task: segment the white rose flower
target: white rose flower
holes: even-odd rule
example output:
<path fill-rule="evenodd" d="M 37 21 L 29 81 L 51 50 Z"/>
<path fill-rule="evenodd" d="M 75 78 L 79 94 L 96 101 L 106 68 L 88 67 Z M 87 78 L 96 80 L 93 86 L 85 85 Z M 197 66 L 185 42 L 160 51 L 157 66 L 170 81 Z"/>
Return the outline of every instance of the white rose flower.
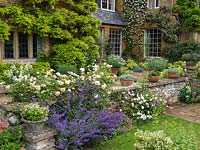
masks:
<path fill-rule="evenodd" d="M 56 91 L 58 92 L 55 92 L 55 96 L 57 97 L 60 96 L 60 91 Z"/>
<path fill-rule="evenodd" d="M 41 89 L 40 85 L 35 85 L 34 88 L 38 91 L 42 90 Z"/>
<path fill-rule="evenodd" d="M 85 72 L 85 69 L 84 68 L 80 68 L 81 73 L 82 72 Z"/>
<path fill-rule="evenodd" d="M 61 88 L 60 89 L 61 92 L 65 92 L 67 90 L 64 88 L 65 87 Z"/>
<path fill-rule="evenodd" d="M 100 81 L 95 81 L 94 84 L 96 85 L 100 85 Z"/>
<path fill-rule="evenodd" d="M 100 96 L 97 94 L 93 97 L 96 99 Z"/>
<path fill-rule="evenodd" d="M 69 80 L 65 80 L 65 84 L 69 85 L 71 81 Z"/>
<path fill-rule="evenodd" d="M 100 87 L 103 89 L 105 89 L 107 86 L 108 85 L 104 84 Z"/>

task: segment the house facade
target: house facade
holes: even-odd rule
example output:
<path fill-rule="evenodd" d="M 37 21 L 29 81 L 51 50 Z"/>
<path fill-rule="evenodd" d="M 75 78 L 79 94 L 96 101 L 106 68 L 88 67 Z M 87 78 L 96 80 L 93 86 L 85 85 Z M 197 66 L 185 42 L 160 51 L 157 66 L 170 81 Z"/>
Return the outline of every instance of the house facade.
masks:
<path fill-rule="evenodd" d="M 122 30 L 123 28 L 126 24 L 123 18 L 123 16 L 121 12 L 122 10 L 123 4 L 122 0 L 97 0 L 96 2 L 98 3 L 99 7 L 98 11 L 93 15 L 98 19 L 99 19 L 103 22 L 100 26 L 100 30 L 102 38 L 107 39 L 111 45 L 111 53 L 112 55 L 121 56 L 123 49 L 125 49 L 125 44 L 123 41 Z M 167 42 L 163 38 L 163 36 L 160 28 L 157 23 L 154 23 L 150 24 L 146 24 L 140 28 L 143 33 L 143 38 L 142 36 L 143 44 L 143 56 L 146 57 L 159 57 L 161 56 L 162 48 L 172 46 L 177 43 L 175 42 Z M 166 15 L 170 18 L 170 22 L 174 23 L 175 24 L 179 24 L 180 29 L 180 33 L 178 37 L 178 41 L 191 41 L 200 42 L 200 34 L 196 32 L 192 32 L 187 30 L 182 27 L 176 15 L 172 11 L 172 7 L 176 4 L 176 0 L 147 0 L 146 3 L 146 12 L 156 13 L 157 12 L 161 9 L 166 7 L 170 10 Z M 133 50 L 134 52 L 134 47 Z"/>
<path fill-rule="evenodd" d="M 102 23 L 99 28 L 100 32 L 101 39 L 104 40 L 103 43 L 107 42 L 108 44 L 109 42 L 110 51 L 110 55 L 121 56 L 122 52 L 122 51 L 125 47 L 125 45 L 123 41 L 122 32 L 123 27 L 125 24 L 125 22 L 121 14 L 122 8 L 122 0 L 96 0 L 97 3 L 99 7 L 97 11 L 93 16 L 100 20 L 101 20 Z M 103 54 L 103 50 L 101 51 L 100 49 L 100 56 L 104 55 Z"/>

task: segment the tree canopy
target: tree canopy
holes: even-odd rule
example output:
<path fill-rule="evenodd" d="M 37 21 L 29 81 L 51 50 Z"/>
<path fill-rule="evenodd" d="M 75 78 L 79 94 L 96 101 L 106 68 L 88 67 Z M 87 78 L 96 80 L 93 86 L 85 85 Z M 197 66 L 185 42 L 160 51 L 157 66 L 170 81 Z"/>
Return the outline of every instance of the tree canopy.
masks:
<path fill-rule="evenodd" d="M 173 7 L 173 11 L 176 13 L 178 13 L 179 18 L 181 22 L 184 27 L 190 30 L 197 31 L 199 32 L 200 30 L 200 9 L 197 4 L 197 1 L 195 0 L 177 0 L 177 2 L 175 6 Z"/>
<path fill-rule="evenodd" d="M 87 62 L 87 58 L 94 57 L 98 57 L 98 46 L 96 46 L 94 38 L 98 36 L 99 32 L 98 29 L 99 21 L 92 17 L 92 13 L 96 11 L 97 7 L 95 0 L 20 0 L 19 4 L 13 5 L 8 5 L 0 8 L 0 40 L 4 40 L 8 39 L 9 35 L 10 27 L 14 27 L 23 32 L 29 34 L 37 34 L 41 37 L 47 37 L 55 41 L 56 44 L 52 47 L 53 53 L 52 57 L 51 62 L 55 65 L 62 63 L 68 64 L 79 65 Z"/>

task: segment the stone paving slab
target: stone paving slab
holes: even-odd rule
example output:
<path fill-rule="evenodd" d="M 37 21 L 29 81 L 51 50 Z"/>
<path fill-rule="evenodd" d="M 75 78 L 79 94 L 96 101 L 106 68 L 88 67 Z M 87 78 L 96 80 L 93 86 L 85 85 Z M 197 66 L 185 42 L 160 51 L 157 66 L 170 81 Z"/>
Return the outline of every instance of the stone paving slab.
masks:
<path fill-rule="evenodd" d="M 188 104 L 180 103 L 180 102 L 169 106 L 166 111 L 165 113 L 176 117 L 191 121 L 198 123 L 200 123 L 200 103 L 192 104 Z"/>

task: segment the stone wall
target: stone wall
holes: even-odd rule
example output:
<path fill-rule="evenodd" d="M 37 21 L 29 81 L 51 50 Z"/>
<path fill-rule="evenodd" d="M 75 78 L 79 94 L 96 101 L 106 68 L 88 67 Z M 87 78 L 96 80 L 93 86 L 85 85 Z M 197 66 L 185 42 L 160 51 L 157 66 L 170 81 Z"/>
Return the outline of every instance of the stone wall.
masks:
<path fill-rule="evenodd" d="M 168 104 L 172 104 L 178 101 L 178 96 L 180 89 L 184 86 L 185 82 L 185 78 L 183 77 L 176 79 L 164 79 L 157 81 L 159 82 L 153 83 L 145 83 L 141 84 L 135 83 L 130 86 L 121 86 L 119 82 L 117 82 L 115 86 L 114 85 L 113 90 L 132 90 L 140 88 L 148 88 L 156 95 L 160 96 L 165 100 L 166 100 Z"/>
<path fill-rule="evenodd" d="M 20 0 L 0 0 L 0 4 L 1 6 L 5 6 L 9 4 L 16 4 L 20 2 Z"/>

